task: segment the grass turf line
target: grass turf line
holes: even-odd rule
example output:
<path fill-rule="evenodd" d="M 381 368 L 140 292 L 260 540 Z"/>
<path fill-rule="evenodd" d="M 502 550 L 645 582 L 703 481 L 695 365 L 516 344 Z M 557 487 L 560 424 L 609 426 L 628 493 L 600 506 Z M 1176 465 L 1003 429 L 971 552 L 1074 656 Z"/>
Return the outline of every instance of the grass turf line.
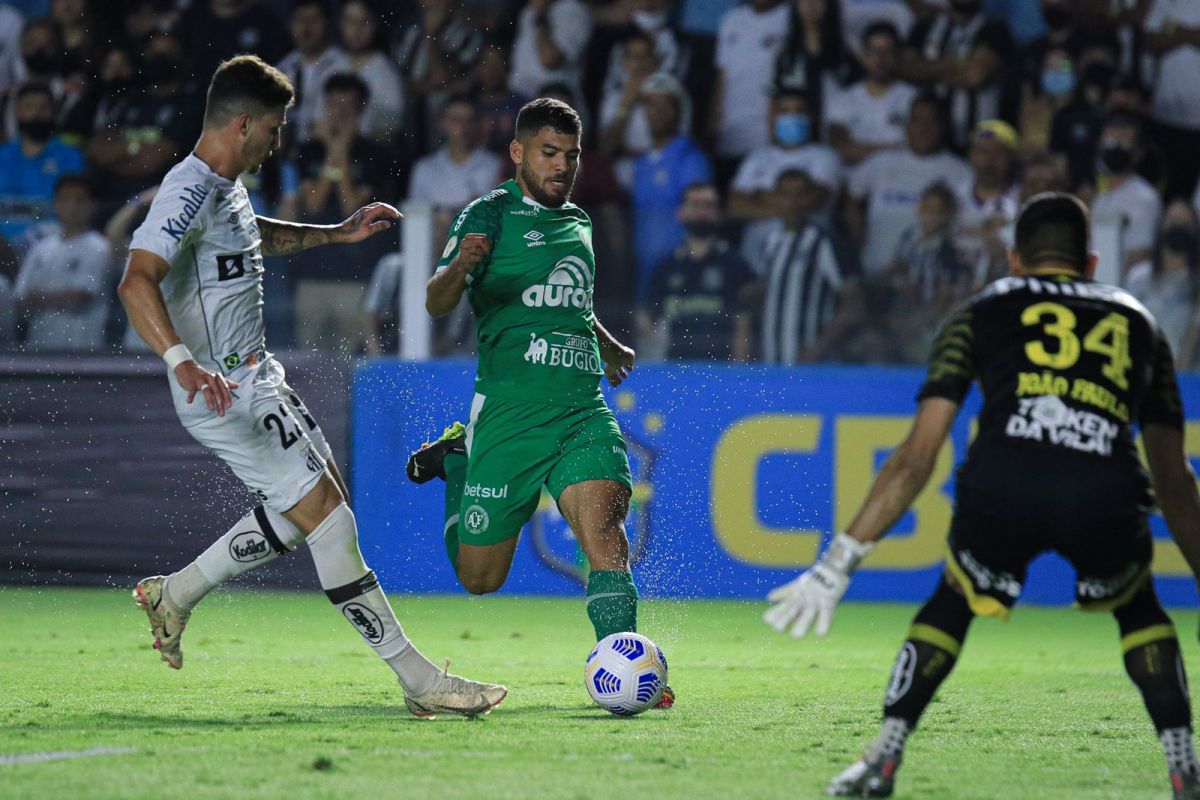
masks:
<path fill-rule="evenodd" d="M 753 798 L 816 797 L 831 776 L 849 764 L 875 733 L 887 672 L 912 614 L 912 606 L 849 604 L 839 609 L 830 638 L 797 642 L 774 634 L 758 620 L 763 605 L 732 602 L 643 602 L 640 629 L 664 647 L 679 700 L 674 710 L 618 719 L 592 705 L 582 685 L 583 661 L 593 642 L 581 599 L 393 597 L 409 635 L 433 661 L 450 656 L 458 673 L 509 685 L 509 699 L 487 719 L 420 721 L 407 714 L 391 674 L 319 594 L 225 591 L 208 597 L 188 625 L 185 670 L 172 672 L 151 649 L 144 616 L 123 591 L 1 588 L 0 598 L 0 755 L 98 748 L 136 748 L 137 752 L 66 761 L 0 765 L 0 797 L 142 797 L 159 786 L 185 798 L 395 796 L 445 798 Z M 1020 608 L 1011 624 L 978 620 L 956 669 L 912 740 L 899 779 L 898 798 L 1158 798 L 1167 795 L 1165 769 L 1154 732 L 1122 667 L 1113 619 L 1064 610 Z M 1188 663 L 1198 672 L 1194 613 L 1175 613 Z"/>

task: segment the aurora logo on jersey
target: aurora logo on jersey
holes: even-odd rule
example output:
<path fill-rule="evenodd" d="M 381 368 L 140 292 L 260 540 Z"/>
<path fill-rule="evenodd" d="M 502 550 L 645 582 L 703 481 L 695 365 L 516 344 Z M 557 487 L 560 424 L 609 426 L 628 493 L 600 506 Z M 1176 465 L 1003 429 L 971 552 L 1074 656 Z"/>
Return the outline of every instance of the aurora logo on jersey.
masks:
<path fill-rule="evenodd" d="M 528 287 L 521 295 L 524 305 L 531 308 L 552 307 L 572 308 L 587 310 L 592 308 L 593 277 L 591 270 L 585 261 L 575 256 L 567 256 L 556 263 L 545 283 Z"/>
<path fill-rule="evenodd" d="M 183 190 L 179 196 L 179 200 L 183 202 L 182 212 L 178 216 L 168 219 L 160 230 L 169 235 L 177 242 L 185 235 L 190 224 L 194 220 L 211 190 L 201 184 L 196 184 Z"/>

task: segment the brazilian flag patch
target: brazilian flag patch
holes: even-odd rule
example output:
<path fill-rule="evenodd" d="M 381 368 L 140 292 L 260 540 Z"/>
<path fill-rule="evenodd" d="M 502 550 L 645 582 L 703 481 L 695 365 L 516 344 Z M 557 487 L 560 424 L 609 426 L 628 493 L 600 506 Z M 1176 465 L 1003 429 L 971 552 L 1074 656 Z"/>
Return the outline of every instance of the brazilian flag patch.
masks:
<path fill-rule="evenodd" d="M 234 352 L 226 356 L 223 363 L 227 369 L 231 369 L 235 368 L 241 364 L 241 359 L 238 353 Z"/>

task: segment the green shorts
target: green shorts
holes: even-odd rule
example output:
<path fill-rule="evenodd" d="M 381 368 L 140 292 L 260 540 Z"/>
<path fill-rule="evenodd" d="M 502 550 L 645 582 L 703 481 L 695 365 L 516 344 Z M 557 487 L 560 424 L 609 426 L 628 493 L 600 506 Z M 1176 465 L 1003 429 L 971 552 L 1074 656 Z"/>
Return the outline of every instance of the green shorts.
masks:
<path fill-rule="evenodd" d="M 632 481 L 625 442 L 611 410 L 602 401 L 579 406 L 560 406 L 492 398 L 475 394 L 466 436 L 467 466 L 461 501 L 457 505 L 459 542 L 482 547 L 515 538 L 536 511 L 544 485 L 556 501 L 566 487 L 587 480 L 612 480 L 632 491 Z M 452 497 L 447 497 L 448 507 L 455 508 Z"/>

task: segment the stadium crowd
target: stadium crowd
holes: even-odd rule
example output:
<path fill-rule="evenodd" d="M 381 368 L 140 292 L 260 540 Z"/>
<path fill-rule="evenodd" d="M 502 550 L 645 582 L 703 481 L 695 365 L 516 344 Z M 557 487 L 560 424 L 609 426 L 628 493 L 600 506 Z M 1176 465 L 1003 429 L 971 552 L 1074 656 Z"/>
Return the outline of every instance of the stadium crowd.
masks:
<path fill-rule="evenodd" d="M 141 347 L 113 296 L 130 240 L 166 170 L 187 153 L 199 134 L 205 86 L 220 59 L 254 52 L 287 73 L 298 92 L 283 147 L 259 174 L 243 176 L 258 214 L 319 223 L 338 222 L 368 200 L 433 205 L 436 249 L 462 206 L 512 175 L 507 150 L 519 106 L 536 96 L 558 96 L 578 108 L 585 122 L 583 165 L 572 197 L 595 222 L 598 313 L 612 326 L 634 331 L 642 358 L 902 364 L 924 360 L 937 323 L 976 288 L 1008 271 L 1005 250 L 1019 203 L 1041 190 L 1070 189 L 1090 203 L 1094 224 L 1114 233 L 1120 280 L 1162 323 L 1183 370 L 1196 366 L 1200 329 L 1200 3 L 1179 0 L 419 0 L 401 3 L 348 0 L 6 0 L 0 7 L 0 349 L 97 350 Z M 319 248 L 267 266 L 265 309 L 271 346 L 376 354 L 397 348 L 397 295 L 404 269 L 403 241 L 383 235 L 335 256 Z M 438 321 L 434 352 L 463 355 L 474 349 L 469 312 Z"/>

